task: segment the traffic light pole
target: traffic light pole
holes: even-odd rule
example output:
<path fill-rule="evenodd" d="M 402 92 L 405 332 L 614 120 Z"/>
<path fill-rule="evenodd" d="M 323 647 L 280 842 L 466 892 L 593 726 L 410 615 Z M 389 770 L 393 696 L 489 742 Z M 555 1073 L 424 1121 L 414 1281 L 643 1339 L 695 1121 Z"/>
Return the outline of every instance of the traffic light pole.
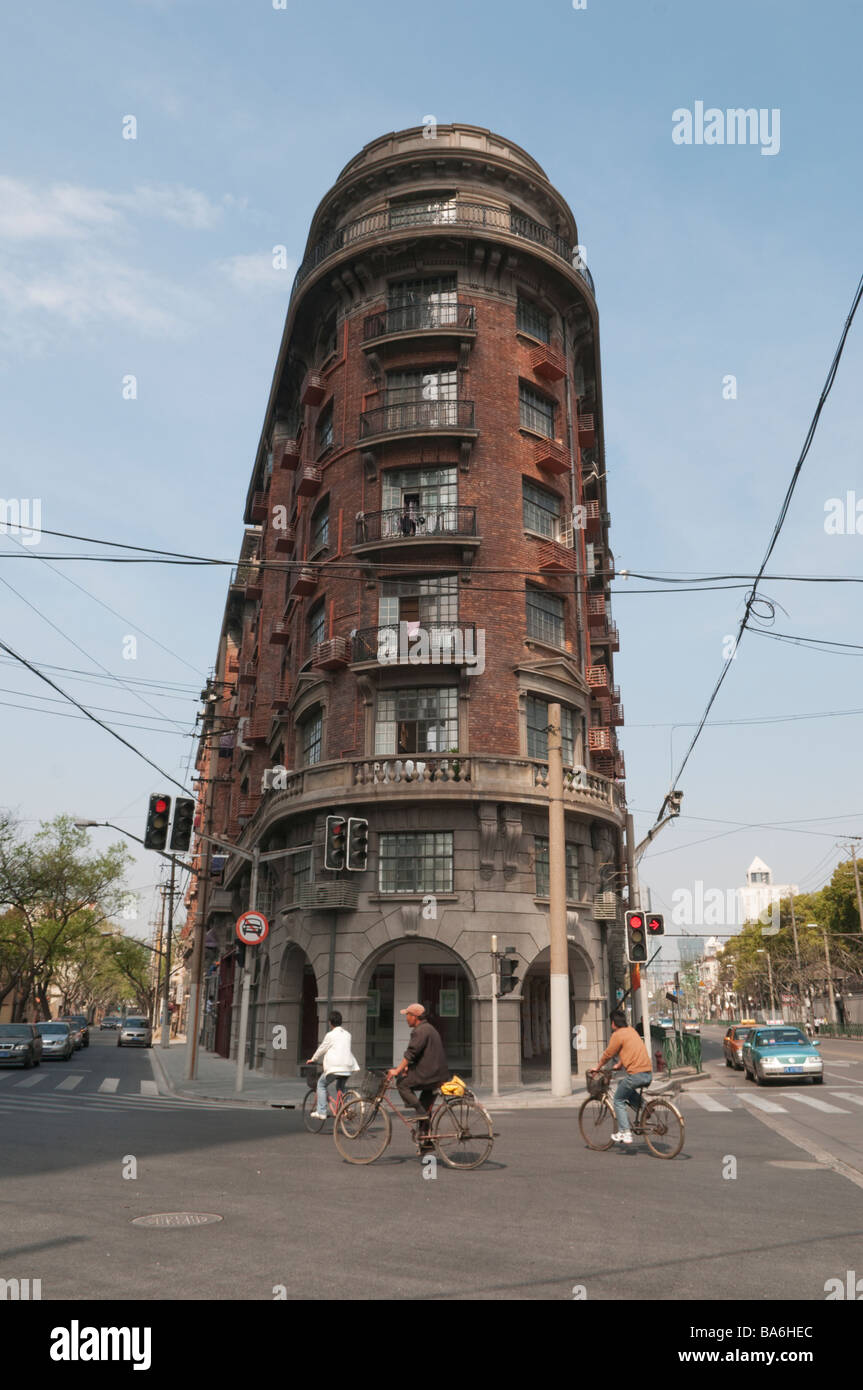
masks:
<path fill-rule="evenodd" d="M 628 906 L 630 910 L 639 909 L 641 905 L 637 867 L 633 819 L 630 812 L 626 818 L 626 855 L 629 891 Z M 651 1047 L 649 1011 L 646 968 L 639 967 L 639 988 L 641 1019 L 643 1024 L 643 1040 L 649 1056 Z"/>
<path fill-rule="evenodd" d="M 497 1098 L 499 1094 L 498 1028 L 498 952 L 497 948 L 498 938 L 494 933 L 491 938 L 492 974 L 492 1095 Z"/>
<path fill-rule="evenodd" d="M 165 957 L 165 971 L 162 1026 L 161 1035 L 161 1048 L 168 1048 L 170 1044 L 170 983 L 174 901 L 175 887 L 176 857 L 172 855 L 170 880 L 167 934 Z"/>

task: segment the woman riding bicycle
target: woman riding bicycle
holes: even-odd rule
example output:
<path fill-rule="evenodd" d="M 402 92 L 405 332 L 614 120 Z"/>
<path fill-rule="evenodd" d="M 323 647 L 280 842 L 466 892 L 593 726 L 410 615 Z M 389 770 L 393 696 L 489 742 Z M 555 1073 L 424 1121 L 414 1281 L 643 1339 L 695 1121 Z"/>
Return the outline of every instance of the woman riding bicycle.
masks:
<path fill-rule="evenodd" d="M 346 1077 L 360 1068 L 352 1053 L 351 1046 L 351 1034 L 342 1027 L 342 1014 L 334 1010 L 328 1017 L 329 1029 L 313 1056 L 307 1060 L 307 1066 L 320 1061 L 323 1069 L 317 1084 L 317 1107 L 311 1118 L 325 1120 L 327 1116 L 327 1088 L 330 1083 L 340 1086 Z"/>
<path fill-rule="evenodd" d="M 633 1140 L 627 1108 L 628 1100 L 637 1106 L 638 1091 L 652 1082 L 652 1071 L 649 1053 L 636 1029 L 627 1025 L 625 1015 L 622 1010 L 615 1010 L 611 1015 L 612 1038 L 601 1057 L 593 1074 L 614 1057 L 620 1056 L 612 1070 L 623 1069 L 626 1074 L 619 1082 L 613 1098 L 614 1111 L 618 1124 L 618 1131 L 611 1136 L 613 1141 L 631 1144 Z"/>

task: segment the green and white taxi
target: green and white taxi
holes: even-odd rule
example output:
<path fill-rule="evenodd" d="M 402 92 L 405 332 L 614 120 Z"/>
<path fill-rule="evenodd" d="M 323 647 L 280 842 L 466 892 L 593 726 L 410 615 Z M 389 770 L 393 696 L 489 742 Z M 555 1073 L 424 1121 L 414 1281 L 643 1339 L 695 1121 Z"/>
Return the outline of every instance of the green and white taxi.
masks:
<path fill-rule="evenodd" d="M 742 1063 L 745 1076 L 761 1086 L 770 1080 L 784 1080 L 790 1077 L 810 1078 L 815 1085 L 823 1083 L 823 1061 L 817 1050 L 819 1041 L 811 1042 L 798 1027 L 789 1025 L 754 1028 L 742 1047 Z"/>

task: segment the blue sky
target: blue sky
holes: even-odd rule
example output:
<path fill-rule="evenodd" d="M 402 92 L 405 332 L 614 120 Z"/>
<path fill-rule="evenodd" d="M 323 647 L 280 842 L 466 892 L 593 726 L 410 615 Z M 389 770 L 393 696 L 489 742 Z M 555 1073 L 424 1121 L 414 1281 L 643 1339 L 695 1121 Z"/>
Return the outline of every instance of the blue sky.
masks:
<path fill-rule="evenodd" d="M 290 290 L 312 212 L 345 163 L 371 138 L 434 117 L 488 126 L 526 147 L 573 206 L 596 285 L 600 313 L 611 533 L 618 568 L 669 574 L 756 572 L 860 275 L 859 6 L 832 0 L 818 8 L 788 0 L 703 5 L 606 0 L 439 4 L 272 5 L 272 0 L 116 0 L 72 6 L 50 1 L 9 11 L 0 69 L 0 445 L 2 497 L 41 497 L 44 528 L 232 558 L 240 544 L 242 507 Z M 224 572 L 169 568 L 2 560 L 0 593 L 0 635 L 33 661 L 177 686 L 139 695 L 57 674 L 58 682 L 111 719 L 159 765 L 183 779 L 200 682 L 213 658 L 224 598 Z M 779 880 L 817 888 L 836 860 L 836 839 L 863 830 L 859 713 L 706 729 L 683 777 L 685 815 L 658 838 L 642 869 L 659 907 L 679 888 L 735 886 L 757 852 Z M 740 616 L 744 591 L 643 595 L 641 581 L 615 581 L 628 790 L 639 831 L 651 824 L 691 731 L 703 709 Z M 116 821 L 139 835 L 156 774 L 95 727 L 31 710 L 40 682 L 1 659 L 4 742 L 0 798 L 32 822 L 63 810 Z M 861 324 L 856 324 L 768 573 L 863 576 L 863 535 L 825 535 L 824 503 L 854 490 L 861 501 Z M 861 653 L 830 654 L 747 634 L 712 714 L 718 721 L 859 710 Z M 857 586 L 766 581 L 761 591 L 776 602 L 776 631 L 846 642 L 861 641 Z M 780 109 L 780 152 L 766 158 L 757 146 L 676 146 L 671 112 L 695 104 Z M 143 854 L 133 876 L 149 915 L 155 861 Z M 30 553 L 81 552 L 75 543 L 46 539 Z M 271 270 L 271 247 L 286 245 L 289 269 Z M 138 636 L 136 660 L 122 659 L 126 634 Z M 725 375 L 737 377 L 737 400 L 722 399 Z M 137 118 L 137 140 L 121 138 L 125 116 Z M 137 378 L 137 400 L 121 396 L 126 375 Z M 176 723 L 160 725 L 140 696 Z M 0 535 L 0 554 L 21 549 Z"/>

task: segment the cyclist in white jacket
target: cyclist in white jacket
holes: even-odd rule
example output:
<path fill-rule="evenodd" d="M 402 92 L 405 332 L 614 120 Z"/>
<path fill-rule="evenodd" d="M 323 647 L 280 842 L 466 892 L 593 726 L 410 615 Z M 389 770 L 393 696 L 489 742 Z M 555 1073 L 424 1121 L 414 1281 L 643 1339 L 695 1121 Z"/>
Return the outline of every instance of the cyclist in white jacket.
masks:
<path fill-rule="evenodd" d="M 320 1061 L 323 1069 L 317 1084 L 317 1103 L 313 1118 L 324 1119 L 328 1118 L 327 1105 L 327 1087 L 331 1084 L 341 1085 L 345 1078 L 360 1068 L 351 1050 L 351 1034 L 342 1027 L 342 1014 L 334 1010 L 328 1017 L 329 1029 L 313 1056 L 307 1060 L 307 1066 Z"/>

